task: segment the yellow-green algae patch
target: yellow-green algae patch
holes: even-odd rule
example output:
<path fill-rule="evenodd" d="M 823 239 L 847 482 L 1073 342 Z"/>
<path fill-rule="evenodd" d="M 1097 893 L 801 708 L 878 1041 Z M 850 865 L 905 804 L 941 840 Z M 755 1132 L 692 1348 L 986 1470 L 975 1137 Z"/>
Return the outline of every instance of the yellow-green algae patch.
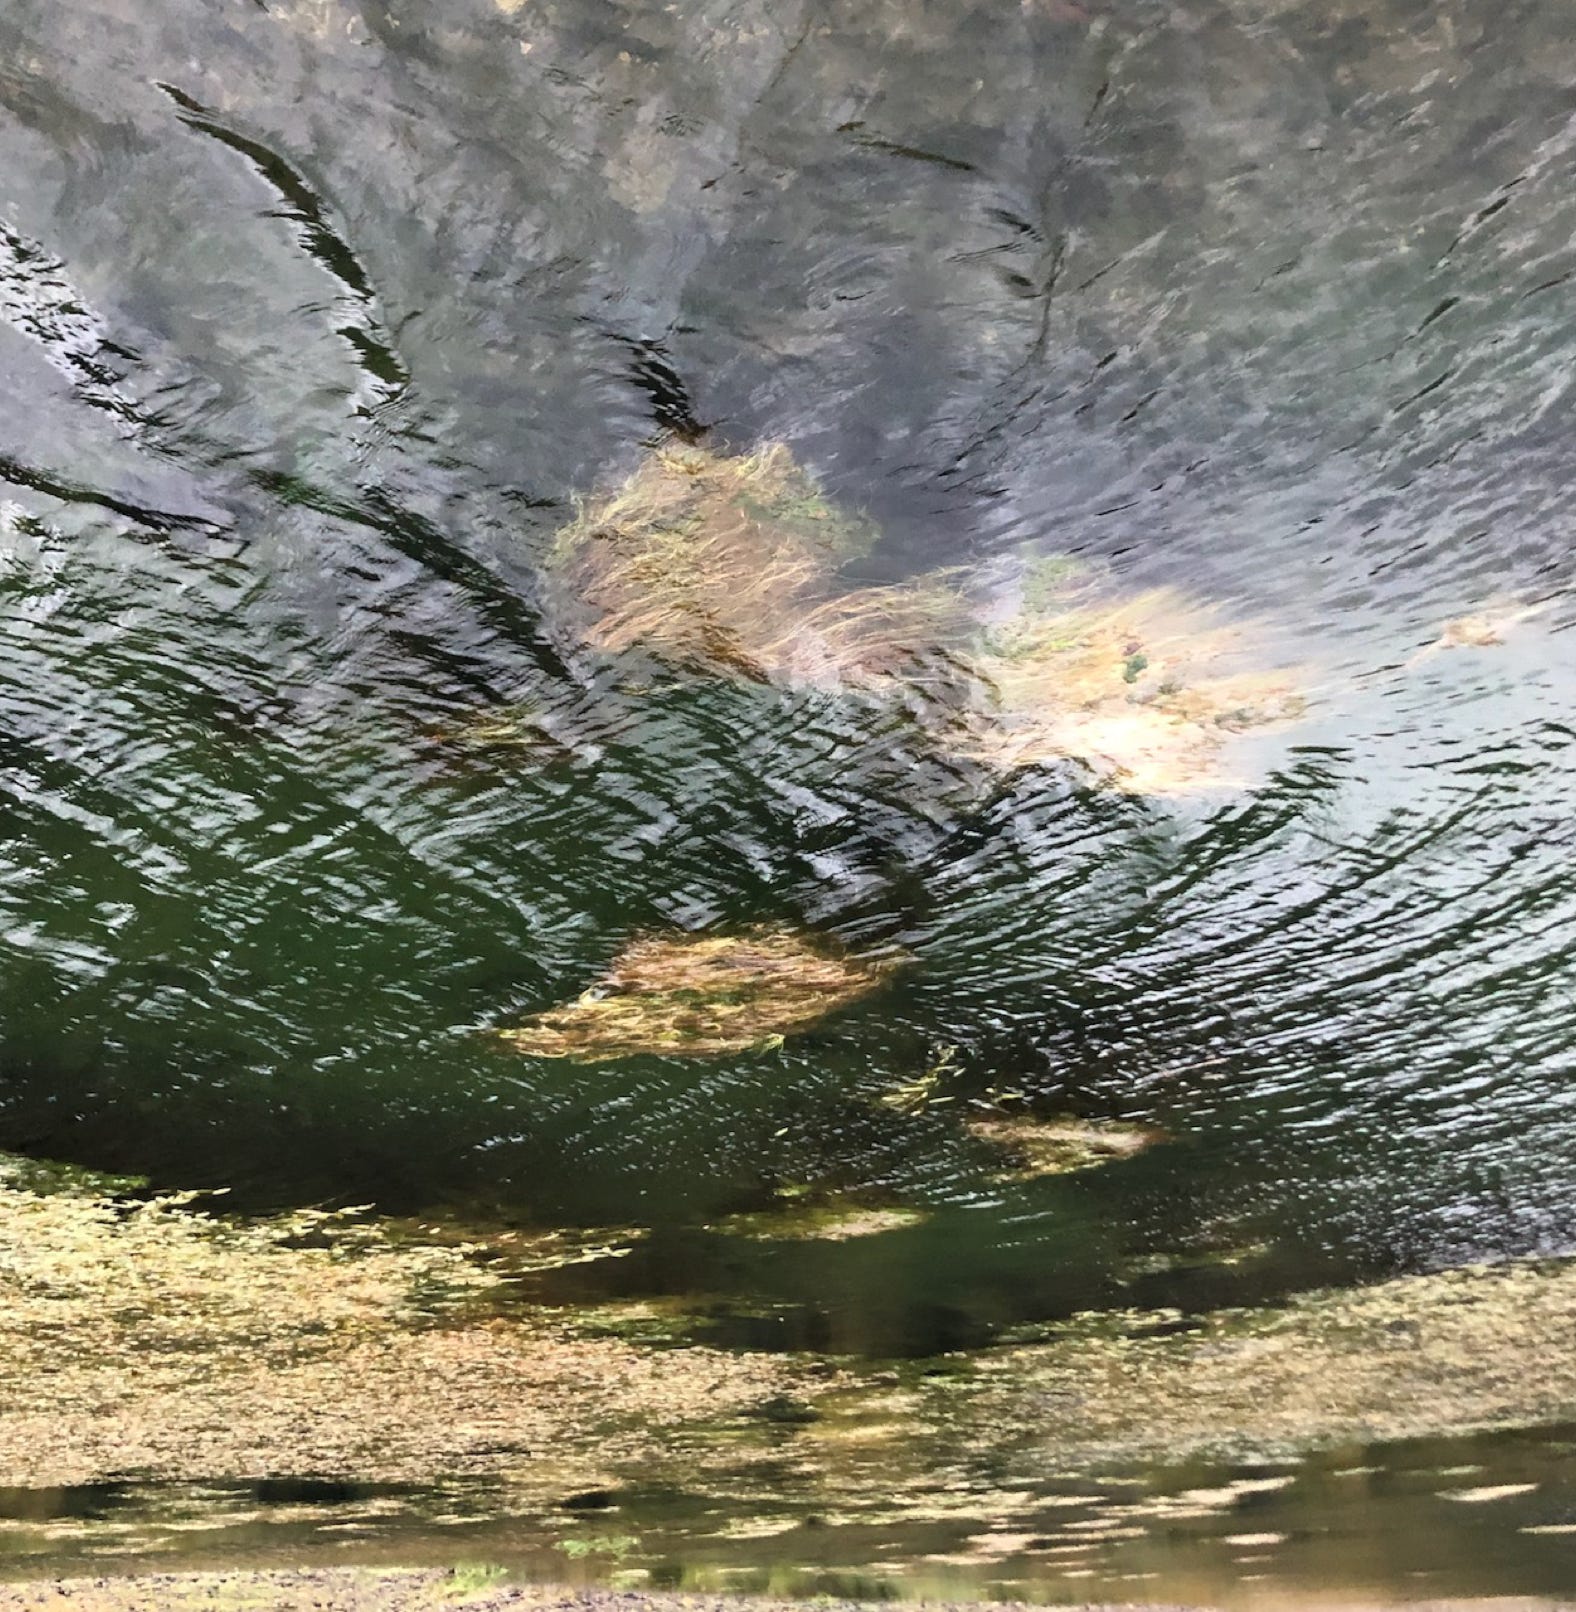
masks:
<path fill-rule="evenodd" d="M 964 1121 L 969 1133 L 998 1151 L 1002 1162 L 996 1176 L 1001 1180 L 1026 1180 L 1087 1169 L 1135 1155 L 1161 1139 L 1161 1133 L 1152 1128 L 1111 1121 L 1082 1120 L 1070 1118 L 1043 1119 L 1030 1115 L 977 1115 Z"/>
<path fill-rule="evenodd" d="M 1576 1417 L 1576 1261 L 1511 1263 L 1398 1279 L 1361 1289 L 1309 1293 L 1278 1307 L 1201 1315 L 1189 1331 L 1175 1312 L 1091 1313 L 1052 1330 L 1046 1341 L 979 1352 L 967 1372 L 951 1378 L 922 1378 L 902 1388 L 835 1394 L 821 1421 L 804 1434 L 809 1447 L 824 1443 L 820 1466 L 874 1456 L 869 1420 L 904 1427 L 928 1470 L 988 1441 L 1000 1450 L 1004 1471 L 1025 1479 L 1055 1471 L 1089 1470 L 1139 1461 L 1208 1457 L 1231 1460 L 1290 1455 L 1316 1447 L 1555 1424 Z M 881 1452 L 901 1463 L 896 1445 Z"/>
<path fill-rule="evenodd" d="M 976 714 L 956 731 L 956 749 L 1002 772 L 1065 758 L 1082 762 L 1098 780 L 1133 794 L 1172 795 L 1238 783 L 1228 758 L 1232 739 L 1251 730 L 1279 727 L 1300 718 L 1306 707 L 1307 670 L 1264 670 L 1256 662 L 1263 630 L 1226 620 L 1220 611 L 1169 589 L 1153 589 L 1124 598 L 1059 597 L 1051 590 L 987 634 L 972 663 L 987 692 Z"/>
<path fill-rule="evenodd" d="M 910 1228 L 926 1221 L 926 1212 L 913 1206 L 862 1200 L 857 1194 L 840 1194 L 790 1201 L 768 1209 L 735 1214 L 717 1222 L 712 1229 L 725 1234 L 757 1241 L 846 1241 Z"/>
<path fill-rule="evenodd" d="M 606 1483 L 609 1466 L 647 1456 L 666 1433 L 697 1418 L 727 1416 L 801 1388 L 785 1361 L 699 1349 L 648 1351 L 616 1338 L 583 1336 L 566 1323 L 495 1310 L 494 1279 L 465 1245 L 428 1246 L 385 1235 L 376 1222 L 312 1212 L 253 1222 L 198 1214 L 183 1196 L 139 1201 L 67 1193 L 41 1194 L 0 1184 L 0 1487 L 52 1487 L 129 1476 L 182 1480 L 349 1474 L 368 1481 L 426 1482 L 443 1475 L 495 1475 L 546 1492 Z"/>
<path fill-rule="evenodd" d="M 499 1039 L 529 1055 L 594 1062 L 650 1053 L 687 1056 L 712 1056 L 767 1047 L 878 989 L 890 972 L 891 963 L 862 961 L 837 955 L 784 927 L 759 927 L 734 935 L 641 937 L 627 945 L 597 984 L 567 1005 L 538 1014 L 519 1027 L 496 1031 Z"/>
<path fill-rule="evenodd" d="M 728 455 L 670 441 L 653 450 L 620 489 L 588 501 L 556 540 L 548 563 L 559 613 L 581 644 L 612 655 L 640 647 L 684 669 L 730 672 L 763 681 L 785 673 L 793 662 L 800 636 L 794 629 L 828 600 L 827 580 L 840 564 L 872 547 L 875 535 L 869 525 L 832 505 L 782 444 L 769 444 L 750 454 Z"/>

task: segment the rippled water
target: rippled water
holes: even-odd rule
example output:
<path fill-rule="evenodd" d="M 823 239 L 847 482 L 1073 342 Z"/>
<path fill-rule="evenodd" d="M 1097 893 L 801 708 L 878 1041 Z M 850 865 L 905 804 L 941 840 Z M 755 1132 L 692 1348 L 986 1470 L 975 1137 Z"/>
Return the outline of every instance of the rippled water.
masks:
<path fill-rule="evenodd" d="M 106 0 L 93 8 L 8 0 L 0 38 L 0 1146 L 282 1201 L 461 1202 L 515 1219 L 654 1224 L 659 1233 L 586 1290 L 734 1295 L 713 1320 L 729 1340 L 920 1353 L 1091 1304 L 1238 1302 L 1321 1279 L 1576 1247 L 1572 844 L 1576 782 L 1568 461 L 1576 310 L 1576 49 L 1561 9 L 1542 3 L 1263 0 L 614 4 L 606 0 Z M 566 667 L 540 623 L 539 562 L 578 496 L 627 474 L 655 433 L 677 429 L 734 449 L 779 440 L 883 530 L 872 576 L 1001 563 L 1037 544 L 1102 562 L 1123 589 L 1173 584 L 1279 624 L 1287 654 L 1318 668 L 1309 720 L 1253 745 L 1259 781 L 1224 798 L 1134 800 L 1040 767 L 965 809 L 933 796 L 876 716 L 852 699 L 691 681 L 645 691 Z M 590 1068 L 503 1054 L 474 1031 L 575 996 L 634 933 L 778 920 L 916 960 L 888 989 L 778 1050 L 705 1064 L 655 1057 Z M 908 1116 L 870 1102 L 950 1048 L 958 1096 L 1011 1085 L 1042 1106 L 1158 1124 L 1168 1143 L 1088 1175 L 1001 1187 L 945 1110 Z M 759 1247 L 698 1228 L 803 1183 L 879 1185 L 936 1213 L 881 1242 Z M 441 736 L 469 713 L 522 702 L 554 737 L 540 752 L 456 752 Z M 1525 606 L 1499 645 L 1430 650 L 1448 619 Z"/>

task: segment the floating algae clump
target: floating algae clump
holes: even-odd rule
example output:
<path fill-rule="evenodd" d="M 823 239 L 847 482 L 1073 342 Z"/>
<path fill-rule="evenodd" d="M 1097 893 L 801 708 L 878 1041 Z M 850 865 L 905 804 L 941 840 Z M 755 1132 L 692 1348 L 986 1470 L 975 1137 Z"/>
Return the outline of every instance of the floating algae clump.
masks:
<path fill-rule="evenodd" d="M 496 1032 L 502 1040 L 529 1054 L 594 1062 L 648 1053 L 706 1056 L 767 1047 L 876 989 L 890 971 L 890 963 L 875 964 L 839 957 L 818 948 L 785 928 L 758 928 L 733 936 L 639 938 L 623 950 L 601 981 L 570 1004 L 537 1015 L 521 1027 Z"/>
<path fill-rule="evenodd" d="M 1122 600 L 1072 602 L 1049 593 L 1031 602 L 1026 588 L 1024 609 L 1015 619 L 988 632 L 972 664 L 986 691 L 982 705 L 962 730 L 958 748 L 996 770 L 1010 771 L 1056 759 L 1079 759 L 1101 778 L 1132 794 L 1172 794 L 1234 782 L 1223 765 L 1225 745 L 1235 735 L 1292 721 L 1305 709 L 1296 673 L 1245 668 L 1249 631 L 1168 589 L 1150 590 Z"/>
<path fill-rule="evenodd" d="M 997 774 L 1064 758 L 1083 762 L 1097 777 L 1131 793 L 1172 794 L 1234 782 L 1221 763 L 1227 742 L 1245 730 L 1283 724 L 1303 711 L 1296 674 L 1260 670 L 1250 652 L 1251 627 L 1225 624 L 1216 612 L 1165 588 L 1113 599 L 1098 573 L 1068 556 L 1044 556 L 1021 565 L 1016 614 L 986 626 L 980 598 L 990 589 L 985 572 L 936 571 L 896 584 L 848 587 L 839 571 L 875 546 L 870 524 L 834 506 L 780 443 L 738 456 L 670 442 L 653 450 L 621 488 L 588 501 L 552 546 L 548 589 L 558 629 L 579 646 L 609 655 L 642 650 L 679 670 L 797 686 L 857 690 L 903 702 L 936 750 Z"/>
<path fill-rule="evenodd" d="M 618 491 L 589 501 L 555 542 L 549 564 L 575 635 L 585 646 L 613 654 L 641 647 L 687 670 L 723 670 L 766 681 L 789 671 L 802 619 L 828 600 L 827 579 L 844 561 L 869 551 L 875 539 L 872 527 L 830 504 L 784 446 L 770 444 L 749 455 L 726 455 L 672 442 L 655 449 Z"/>

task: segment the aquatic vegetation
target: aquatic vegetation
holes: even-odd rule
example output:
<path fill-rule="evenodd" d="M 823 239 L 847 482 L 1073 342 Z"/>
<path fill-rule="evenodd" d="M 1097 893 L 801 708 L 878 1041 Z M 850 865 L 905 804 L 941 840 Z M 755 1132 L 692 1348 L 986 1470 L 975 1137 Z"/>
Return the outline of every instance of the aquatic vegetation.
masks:
<path fill-rule="evenodd" d="M 451 1570 L 443 1587 L 447 1597 L 456 1601 L 470 1600 L 485 1592 L 499 1586 L 508 1579 L 508 1569 L 501 1565 L 490 1563 L 459 1563 Z"/>
<path fill-rule="evenodd" d="M 1192 1329 L 1176 1331 L 1176 1312 L 1104 1312 L 1059 1326 L 1046 1342 L 983 1353 L 975 1376 L 939 1397 L 933 1414 L 1010 1443 L 1025 1428 L 1020 1461 L 1046 1460 L 1069 1470 L 1121 1460 L 1206 1455 L 1261 1458 L 1347 1442 L 1387 1440 L 1563 1422 L 1576 1408 L 1576 1262 L 1524 1261 L 1396 1279 L 1357 1290 L 1312 1292 L 1263 1310 L 1226 1310 L 1195 1318 Z"/>
<path fill-rule="evenodd" d="M 568 754 L 571 747 L 553 731 L 550 720 L 528 703 L 512 703 L 488 707 L 461 714 L 428 735 L 435 742 L 468 751 L 487 752 L 503 750 L 517 752 L 534 759 L 553 760 Z"/>
<path fill-rule="evenodd" d="M 881 1092 L 876 1099 L 881 1105 L 903 1113 L 916 1114 L 954 1102 L 957 1098 L 947 1091 L 948 1078 L 957 1072 L 957 1047 L 946 1045 L 936 1049 L 921 1074 Z"/>
<path fill-rule="evenodd" d="M 148 1573 L 74 1578 L 51 1577 L 48 1582 L 0 1584 L 0 1612 L 177 1612 L 278 1612 L 287 1608 L 309 1608 L 319 1612 L 461 1612 L 467 1608 L 482 1612 L 507 1606 L 513 1612 L 544 1612 L 555 1603 L 543 1592 L 525 1592 L 499 1578 L 483 1582 L 473 1567 L 407 1569 L 364 1566 L 332 1566 L 286 1569 Z"/>
<path fill-rule="evenodd" d="M 110 1197 L 145 1189 L 148 1185 L 147 1177 L 109 1174 L 58 1161 L 0 1152 L 0 1190 L 9 1189 L 40 1196 L 63 1193 L 89 1197 Z"/>
<path fill-rule="evenodd" d="M 1130 793 L 1167 795 L 1235 782 L 1226 764 L 1227 741 L 1243 731 L 1279 726 L 1296 719 L 1305 710 L 1304 673 L 1251 668 L 1251 630 L 1169 589 L 1150 590 L 1125 599 L 1063 602 L 1043 587 L 1034 593 L 1040 604 L 988 629 L 972 664 L 986 694 L 957 732 L 959 748 L 996 769 L 1006 771 L 1066 758 L 1083 762 L 1099 779 Z"/>
<path fill-rule="evenodd" d="M 0 1188 L 0 1485 L 58 1486 L 129 1474 L 171 1479 L 352 1474 L 369 1481 L 429 1481 L 437 1474 L 507 1473 L 558 1493 L 605 1482 L 608 1463 L 636 1458 L 667 1430 L 704 1415 L 738 1414 L 798 1384 L 785 1362 L 699 1349 L 651 1351 L 614 1337 L 590 1337 L 558 1320 L 499 1312 L 499 1278 L 479 1261 L 485 1250 L 451 1243 L 424 1246 L 362 1214 L 308 1211 L 256 1221 L 199 1213 L 191 1193 L 142 1200 Z"/>
<path fill-rule="evenodd" d="M 760 1241 L 843 1241 L 905 1229 L 923 1223 L 927 1216 L 923 1210 L 910 1206 L 861 1199 L 860 1194 L 834 1194 L 826 1197 L 788 1202 L 779 1207 L 732 1215 L 716 1223 L 712 1229 L 725 1234 Z"/>
<path fill-rule="evenodd" d="M 1454 618 L 1444 623 L 1437 637 L 1409 658 L 1405 665 L 1413 666 L 1443 651 L 1462 648 L 1488 648 L 1503 645 L 1507 634 L 1523 623 L 1543 615 L 1549 606 L 1547 601 L 1524 603 L 1511 601 L 1489 606 L 1480 611 Z"/>
<path fill-rule="evenodd" d="M 1251 663 L 1249 629 L 1166 588 L 1102 599 L 1096 570 L 1069 556 L 1043 555 L 1025 561 L 1016 580 L 1017 608 L 1007 620 L 993 619 L 974 596 L 984 579 L 951 569 L 884 586 L 838 587 L 837 572 L 876 541 L 870 525 L 831 504 L 780 443 L 738 456 L 670 442 L 653 451 L 619 490 L 588 502 L 555 540 L 548 567 L 554 614 L 576 643 L 611 655 L 642 649 L 679 670 L 801 686 L 862 690 L 902 701 L 939 749 L 999 772 L 1066 758 L 1083 762 L 1101 780 L 1133 793 L 1167 794 L 1232 782 L 1221 755 L 1233 734 L 1283 723 L 1302 714 L 1301 674 L 1265 671 Z"/>
<path fill-rule="evenodd" d="M 601 1061 L 649 1053 L 689 1056 L 711 1056 L 769 1047 L 879 988 L 891 971 L 892 961 L 871 962 L 838 956 L 783 927 L 765 927 L 727 936 L 648 936 L 630 942 L 598 983 L 570 1004 L 537 1015 L 522 1026 L 494 1032 L 500 1040 L 532 1056 Z"/>
<path fill-rule="evenodd" d="M 760 680 L 791 675 L 798 647 L 797 625 L 828 599 L 827 579 L 844 562 L 868 551 L 876 537 L 870 525 L 831 504 L 779 443 L 739 456 L 670 441 L 653 450 L 618 491 L 588 501 L 556 539 L 548 562 L 556 606 L 580 644 L 612 655 L 639 648 L 683 669 L 730 673 Z"/>
<path fill-rule="evenodd" d="M 965 1123 L 969 1133 L 998 1151 L 1003 1162 L 996 1177 L 1001 1180 L 1024 1180 L 1082 1170 L 1130 1157 L 1162 1140 L 1162 1134 L 1153 1128 L 1108 1121 L 1088 1121 L 1069 1118 L 1041 1119 L 1031 1115 L 971 1116 Z"/>
<path fill-rule="evenodd" d="M 1065 609 L 1070 601 L 1093 586 L 1097 574 L 1088 563 L 1073 556 L 1052 553 L 1032 555 L 1022 562 L 1019 575 L 1021 611 L 1032 618 L 1041 618 L 1057 610 Z"/>
<path fill-rule="evenodd" d="M 1250 1241 L 1222 1242 L 1211 1245 L 1192 1244 L 1178 1249 L 1153 1251 L 1124 1258 L 1118 1262 L 1117 1269 L 1123 1281 L 1172 1272 L 1210 1267 L 1224 1269 L 1242 1266 L 1266 1259 L 1274 1248 L 1270 1242 Z"/>
<path fill-rule="evenodd" d="M 564 1555 L 572 1559 L 582 1559 L 594 1556 L 604 1556 L 618 1561 L 639 1548 L 640 1543 L 639 1536 L 610 1534 L 592 1536 L 572 1536 L 561 1540 L 558 1547 Z"/>

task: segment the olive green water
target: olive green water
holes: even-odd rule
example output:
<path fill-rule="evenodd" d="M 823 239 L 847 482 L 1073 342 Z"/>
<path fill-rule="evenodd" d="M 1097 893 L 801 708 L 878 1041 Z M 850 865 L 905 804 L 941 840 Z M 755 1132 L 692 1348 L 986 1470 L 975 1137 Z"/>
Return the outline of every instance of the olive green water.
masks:
<path fill-rule="evenodd" d="M 532 1296 L 562 1305 L 648 1297 L 680 1311 L 686 1337 L 882 1358 L 976 1348 L 1081 1309 L 1262 1303 L 1307 1286 L 1576 1247 L 1572 829 L 1569 485 L 1576 53 L 1558 5 L 1264 0 L 624 4 L 481 0 L 110 0 L 91 8 L 9 0 L 0 37 L 0 1147 L 234 1193 L 251 1208 L 327 1200 L 511 1222 L 649 1228 L 630 1254 L 545 1276 Z M 1073 768 L 1031 768 L 966 804 L 868 701 L 567 665 L 541 623 L 540 563 L 579 495 L 629 473 L 656 432 L 701 430 L 722 448 L 779 440 L 881 530 L 869 581 L 955 564 L 1006 577 L 1027 554 L 1073 554 L 1130 590 L 1171 584 L 1278 623 L 1287 658 L 1317 667 L 1307 720 L 1251 742 L 1252 778 L 1229 794 L 1168 802 L 1087 789 Z M 777 922 L 912 959 L 883 990 L 775 1049 L 707 1062 L 653 1056 L 588 1067 L 506 1053 L 476 1032 L 573 998 L 634 934 Z M 957 1115 L 1003 1091 L 1037 1112 L 1152 1125 L 1166 1141 L 1091 1172 L 1005 1184 Z M 875 1239 L 765 1242 L 727 1229 L 726 1217 L 849 1187 L 924 1217 Z M 1552 1588 L 1562 1535 L 1523 1535 L 1494 1508 L 1450 1543 L 1436 1588 Z M 1366 1491 L 1375 1585 L 1404 1589 L 1427 1480 Z M 474 713 L 525 706 L 546 738 L 527 749 L 444 744 Z M 1423 654 L 1449 619 L 1535 606 L 1497 645 Z M 1193 1572 L 1193 1543 L 1115 1548 L 1100 1574 Z M 821 1564 L 810 1534 L 736 1547 L 761 1571 Z M 1342 1484 L 1308 1475 L 1279 1505 L 1344 1517 Z M 878 1098 L 938 1065 L 942 1103 L 911 1113 Z M 1302 1582 L 1338 1572 L 1310 1545 Z"/>

